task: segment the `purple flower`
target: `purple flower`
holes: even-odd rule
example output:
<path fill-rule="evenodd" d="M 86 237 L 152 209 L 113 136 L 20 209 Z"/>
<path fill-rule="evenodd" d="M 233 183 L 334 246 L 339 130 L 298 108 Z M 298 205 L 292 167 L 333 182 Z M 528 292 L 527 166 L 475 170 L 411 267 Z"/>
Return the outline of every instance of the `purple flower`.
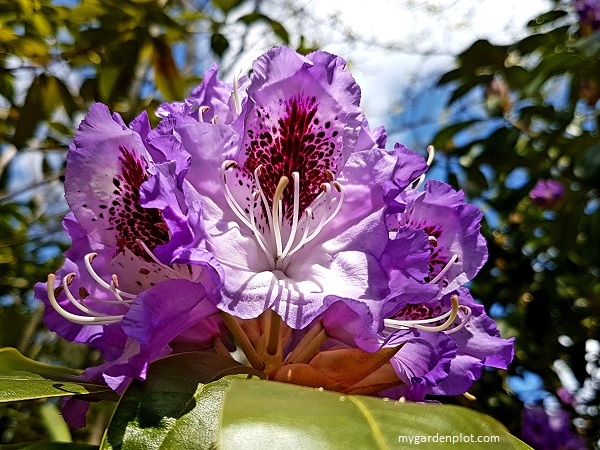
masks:
<path fill-rule="evenodd" d="M 186 178 L 197 191 L 202 201 L 206 237 L 202 247 L 214 255 L 224 269 L 224 284 L 218 308 L 242 319 L 255 318 L 268 309 L 275 311 L 291 328 L 304 328 L 322 311 L 327 298 L 361 299 L 376 302 L 387 295 L 388 283 L 379 260 L 388 238 L 383 216 L 385 205 L 382 193 L 383 184 L 394 179 L 398 156 L 376 147 L 382 140 L 380 132 L 370 133 L 359 105 L 360 91 L 341 58 L 319 51 L 304 57 L 287 48 L 278 48 L 268 52 L 256 61 L 243 100 L 233 101 L 243 106 L 231 127 L 188 120 L 187 116 L 180 115 L 173 131 L 192 158 Z"/>
<path fill-rule="evenodd" d="M 550 209 L 555 208 L 564 195 L 564 187 L 559 181 L 553 180 L 543 180 L 539 179 L 536 184 L 529 194 L 530 199 L 539 206 Z"/>
<path fill-rule="evenodd" d="M 540 405 L 535 406 L 529 405 L 523 410 L 522 417 L 522 427 L 521 438 L 536 449 L 547 450 L 582 450 L 586 448 L 584 441 L 571 430 L 569 414 L 560 407 L 547 409 Z"/>
<path fill-rule="evenodd" d="M 573 6 L 579 17 L 583 35 L 588 35 L 597 30 L 600 29 L 600 2 L 597 0 L 573 0 Z"/>
<path fill-rule="evenodd" d="M 49 328 L 69 340 L 93 345 L 101 351 L 107 363 L 99 368 L 89 369 L 84 375 L 102 380 L 120 393 L 132 377 L 144 378 L 149 363 L 172 352 L 170 344 L 190 328 L 218 313 L 210 299 L 217 295 L 220 284 L 219 266 L 209 253 L 188 248 L 194 246 L 202 226 L 199 204 L 183 200 L 183 193 L 177 188 L 185 182 L 177 171 L 177 162 L 171 161 L 155 165 L 143 142 L 146 117 L 142 116 L 131 125 L 141 133 L 126 127 L 118 115 L 111 116 L 106 106 L 96 104 L 81 124 L 69 149 L 65 181 L 66 197 L 72 212 L 64 219 L 64 227 L 74 243 L 65 254 L 67 260 L 56 276 L 50 274 L 47 284 L 36 284 L 36 297 L 47 305 L 45 321 Z M 212 340 L 221 333 L 218 327 L 207 325 L 196 339 L 199 346 L 212 347 Z M 172 258 L 173 263 L 165 264 L 160 261 L 160 254 L 167 252 Z M 190 252 L 194 254 L 195 266 L 185 264 Z"/>
<path fill-rule="evenodd" d="M 391 152 L 382 148 L 387 140 L 382 127 L 371 131 L 359 105 L 361 92 L 341 58 L 321 51 L 303 56 L 286 47 L 271 50 L 256 61 L 252 75 L 230 84 L 219 81 L 215 65 L 205 75 L 204 81 L 186 101 L 161 105 L 158 112 L 161 122 L 152 130 L 144 113 L 128 127 L 102 105 L 95 105 L 81 125 L 68 153 L 65 189 L 71 211 L 64 223 L 73 241 L 63 268 L 35 291 L 49 307 L 45 318 L 50 328 L 71 340 L 93 344 L 103 352 L 106 362 L 85 372 L 86 377 L 101 380 L 120 392 L 131 378 L 144 378 L 149 364 L 171 352 L 200 347 L 222 352 L 229 342 L 222 332 L 226 327 L 253 366 L 276 380 L 352 393 L 395 395 L 421 401 L 426 394 L 461 394 L 478 378 L 484 365 L 505 368 L 512 358 L 512 341 L 501 339 L 495 326 L 462 286 L 475 276 L 487 259 L 487 249 L 480 231 L 481 212 L 445 183 L 429 181 L 420 189 L 434 153 L 431 147 L 428 161 L 398 143 Z"/>

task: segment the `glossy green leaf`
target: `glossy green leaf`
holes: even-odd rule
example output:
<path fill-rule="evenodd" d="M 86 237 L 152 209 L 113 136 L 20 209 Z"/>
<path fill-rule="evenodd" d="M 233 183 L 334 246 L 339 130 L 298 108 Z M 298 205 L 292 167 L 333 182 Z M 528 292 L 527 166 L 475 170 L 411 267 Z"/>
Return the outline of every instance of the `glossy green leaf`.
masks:
<path fill-rule="evenodd" d="M 404 403 L 363 396 L 347 396 L 336 393 L 281 383 L 256 380 L 236 380 L 229 388 L 225 397 L 219 443 L 219 449 L 309 448 L 314 449 L 415 449 L 416 439 L 426 448 L 474 449 L 478 448 L 510 450 L 531 448 L 512 435 L 496 420 L 475 411 L 458 406 L 408 403 Z M 480 444 L 469 442 L 471 435 L 476 439 L 493 439 L 499 441 Z M 451 441 L 440 444 L 440 440 Z"/>
<path fill-rule="evenodd" d="M 0 348 L 0 370 L 5 371 L 24 371 L 34 373 L 36 373 L 70 375 L 79 375 L 82 371 L 80 370 L 59 366 L 41 363 L 28 358 L 22 355 L 16 348 Z"/>
<path fill-rule="evenodd" d="M 231 383 L 231 378 L 221 378 L 227 375 L 242 374 L 264 377 L 263 373 L 251 368 L 244 366 L 229 358 L 212 353 L 193 352 L 174 355 L 155 362 L 151 365 L 145 382 L 134 380 L 127 389 L 120 401 L 108 429 L 101 447 L 105 449 L 171 449 L 175 450 L 191 448 L 196 449 L 211 448 L 216 438 L 224 394 Z"/>
<path fill-rule="evenodd" d="M 101 385 L 91 381 L 85 381 L 77 378 L 71 375 L 63 375 L 54 373 L 48 374 L 40 374 L 23 371 L 13 370 L 0 370 L 0 402 L 8 402 L 53 397 L 61 397 L 65 396 L 110 393 L 112 392 L 107 386 Z"/>

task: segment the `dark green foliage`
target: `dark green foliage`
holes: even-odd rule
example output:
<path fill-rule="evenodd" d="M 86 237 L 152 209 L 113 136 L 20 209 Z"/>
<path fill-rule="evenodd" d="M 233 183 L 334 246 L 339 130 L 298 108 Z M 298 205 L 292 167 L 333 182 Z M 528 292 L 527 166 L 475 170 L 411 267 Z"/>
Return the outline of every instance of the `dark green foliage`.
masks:
<path fill-rule="evenodd" d="M 600 33 L 590 34 L 567 15 L 564 4 L 556 3 L 555 8 L 530 22 L 531 35 L 511 45 L 498 46 L 486 41 L 478 41 L 458 57 L 456 68 L 443 75 L 438 83 L 453 89 L 448 108 L 456 109 L 465 95 L 473 91 L 479 95 L 488 114 L 473 114 L 473 120 L 461 114 L 461 122 L 447 124 L 436 136 L 434 142 L 455 163 L 457 180 L 466 180 L 457 186 L 482 202 L 492 221 L 484 230 L 489 243 L 490 261 L 475 280 L 472 290 L 488 307 L 495 303 L 507 308 L 502 324 L 507 334 L 516 336 L 516 357 L 511 370 L 527 369 L 542 375 L 548 391 L 555 393 L 561 383 L 552 368 L 554 360 L 562 359 L 572 368 L 580 383 L 587 377 L 584 347 L 587 339 L 600 339 L 600 209 L 597 204 L 600 193 L 600 144 L 598 130 L 600 87 Z M 483 394 L 485 398 L 494 398 L 493 402 L 479 406 L 509 424 L 514 432 L 519 432 L 516 399 L 486 383 L 486 376 L 474 391 L 497 390 Z M 558 180 L 565 187 L 565 196 L 555 205 L 539 206 L 528 196 L 538 179 Z M 600 418 L 583 412 L 584 426 L 579 429 L 592 443 L 599 439 Z M 559 336 L 569 337 L 574 344 L 566 346 L 559 343 Z M 570 405 L 564 405 L 576 417 Z M 598 398 L 588 405 L 598 405 Z"/>

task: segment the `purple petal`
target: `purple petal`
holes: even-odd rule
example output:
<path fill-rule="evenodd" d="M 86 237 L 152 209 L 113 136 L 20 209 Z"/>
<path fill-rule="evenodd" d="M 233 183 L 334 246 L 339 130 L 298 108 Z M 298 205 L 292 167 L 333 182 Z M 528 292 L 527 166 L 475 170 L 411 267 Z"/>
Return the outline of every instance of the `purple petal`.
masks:
<path fill-rule="evenodd" d="M 494 321 L 485 314 L 483 306 L 475 303 L 467 289 L 462 289 L 458 292 L 460 303 L 471 308 L 472 316 L 464 328 L 449 335 L 458 347 L 458 352 L 450 367 L 450 376 L 436 387 L 431 388 L 430 393 L 445 395 L 459 395 L 465 393 L 471 386 L 474 380 L 480 378 L 483 365 L 502 369 L 506 369 L 512 360 L 514 353 L 514 338 L 508 339 L 502 339 Z M 443 300 L 449 304 L 450 293 Z"/>

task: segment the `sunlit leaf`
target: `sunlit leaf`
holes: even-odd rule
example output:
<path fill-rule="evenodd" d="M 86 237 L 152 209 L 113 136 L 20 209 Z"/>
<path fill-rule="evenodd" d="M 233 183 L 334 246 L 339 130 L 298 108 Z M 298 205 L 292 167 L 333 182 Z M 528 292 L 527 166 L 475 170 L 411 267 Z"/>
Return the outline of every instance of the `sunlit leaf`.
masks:
<path fill-rule="evenodd" d="M 260 372 L 242 365 L 229 358 L 211 353 L 194 352 L 174 355 L 155 362 L 151 365 L 145 383 L 135 379 L 127 389 L 120 401 L 110 424 L 102 445 L 103 449 L 139 448 L 172 449 L 191 448 L 198 449 L 211 448 L 216 438 L 224 393 L 232 382 L 232 378 L 220 379 L 224 376 L 234 374 L 245 374 L 259 376 L 265 376 Z"/>
<path fill-rule="evenodd" d="M 112 393 L 109 387 L 93 382 L 81 380 L 71 375 L 63 375 L 55 373 L 41 374 L 15 370 L 0 370 L 0 402 L 10 402 L 43 398 L 93 394 Z"/>
<path fill-rule="evenodd" d="M 0 370 L 7 371 L 25 371 L 35 373 L 37 373 L 71 375 L 79 375 L 83 371 L 75 369 L 42 363 L 26 357 L 20 353 L 16 348 L 0 348 Z"/>
<path fill-rule="evenodd" d="M 308 448 L 346 449 L 350 448 L 373 449 L 415 449 L 415 437 L 430 439 L 428 446 L 439 446 L 439 437 L 456 437 L 452 446 L 447 442 L 439 448 L 473 449 L 473 442 L 459 442 L 460 436 L 498 437 L 498 443 L 486 442 L 484 448 L 513 449 L 526 449 L 531 448 L 514 437 L 496 420 L 469 409 L 455 406 L 394 402 L 372 397 L 340 395 L 336 393 L 281 383 L 256 380 L 238 380 L 231 385 L 226 393 L 219 442 L 219 449 Z M 436 435 L 438 439 L 437 444 L 430 440 Z"/>

